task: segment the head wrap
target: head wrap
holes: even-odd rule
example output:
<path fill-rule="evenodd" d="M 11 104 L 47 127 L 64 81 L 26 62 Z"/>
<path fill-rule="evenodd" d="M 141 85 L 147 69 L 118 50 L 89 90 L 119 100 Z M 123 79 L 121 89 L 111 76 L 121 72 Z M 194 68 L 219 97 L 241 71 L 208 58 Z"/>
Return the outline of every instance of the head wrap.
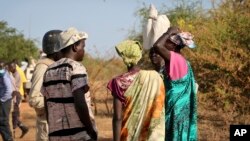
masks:
<path fill-rule="evenodd" d="M 142 49 L 140 43 L 137 41 L 127 40 L 125 41 L 124 41 L 120 43 L 116 46 L 116 50 L 119 56 L 122 57 L 123 61 L 124 62 L 126 66 L 130 67 L 137 64 L 141 58 L 142 56 Z"/>
<path fill-rule="evenodd" d="M 183 46 L 186 46 L 190 48 L 195 48 L 196 46 L 193 40 L 193 35 L 191 33 L 187 32 L 182 32 L 175 35 L 172 35 L 170 38 L 171 41 L 177 45 L 185 47 Z"/>

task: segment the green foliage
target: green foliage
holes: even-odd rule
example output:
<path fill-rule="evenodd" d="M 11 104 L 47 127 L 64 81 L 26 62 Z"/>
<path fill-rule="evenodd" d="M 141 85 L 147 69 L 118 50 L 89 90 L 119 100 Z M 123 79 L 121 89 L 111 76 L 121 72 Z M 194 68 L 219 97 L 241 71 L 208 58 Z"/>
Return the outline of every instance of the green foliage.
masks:
<path fill-rule="evenodd" d="M 221 2 L 208 11 L 201 8 L 201 1 L 194 0 L 190 1 L 184 0 L 177 0 L 175 9 L 161 10 L 161 13 L 165 13 L 169 18 L 172 26 L 179 26 L 184 31 L 189 31 L 194 35 L 197 48 L 191 50 L 191 49 L 184 48 L 182 52 L 186 58 L 190 61 L 194 70 L 196 78 L 199 84 L 199 92 L 206 94 L 213 94 L 213 100 L 218 100 L 217 105 L 228 107 L 228 104 L 236 103 L 240 112 L 244 112 L 246 105 L 239 104 L 239 101 L 244 101 L 249 103 L 250 81 L 250 54 L 249 56 L 250 47 L 249 43 L 250 39 L 249 31 L 250 27 L 250 1 L 246 0 L 234 1 L 236 0 L 225 0 Z M 146 24 L 148 7 L 145 6 L 138 11 L 137 14 L 141 19 L 142 25 Z M 141 33 L 129 37 L 137 38 L 142 36 L 142 31 Z M 144 62 L 148 62 L 148 58 L 144 58 Z M 224 100 L 224 105 L 218 104 Z M 225 95 L 229 93 L 231 95 Z"/>
<path fill-rule="evenodd" d="M 233 91 L 233 93 L 238 94 L 245 95 L 245 89 L 249 89 L 250 75 L 249 69 L 243 71 L 243 69 L 250 65 L 249 49 L 249 45 L 250 37 L 248 32 L 250 28 L 250 22 L 249 5 L 248 7 L 244 4 L 238 4 L 238 2 L 228 0 L 223 3 L 216 9 L 210 11 L 211 15 L 207 18 L 203 19 L 207 22 L 195 21 L 192 23 L 196 28 L 192 30 L 196 38 L 197 43 L 198 47 L 194 54 L 193 61 L 194 59 L 193 66 L 195 67 L 197 74 L 205 73 L 210 75 L 201 75 L 201 79 L 198 75 L 198 80 L 203 80 L 205 76 L 203 84 L 210 88 L 223 87 L 225 91 Z M 206 77 L 209 80 L 206 76 L 215 78 L 216 79 L 210 82 L 214 85 L 208 86 L 207 85 Z M 204 66 L 208 64 L 216 66 L 216 72 L 212 69 Z M 206 89 L 200 89 L 204 92 L 210 92 Z"/>
<path fill-rule="evenodd" d="M 194 35 L 194 39 L 197 46 L 195 49 L 184 48 L 182 51 L 183 55 L 190 61 L 197 81 L 199 85 L 198 98 L 199 103 L 198 107 L 199 117 L 198 115 L 199 129 L 199 140 L 206 140 L 208 136 L 203 136 L 209 133 L 209 137 L 214 134 L 218 135 L 216 131 L 222 131 L 223 126 L 215 126 L 217 119 L 224 116 L 221 121 L 225 121 L 224 127 L 227 128 L 231 124 L 244 124 L 249 123 L 250 119 L 249 116 L 250 110 L 249 106 L 250 102 L 250 57 L 249 53 L 250 49 L 250 36 L 249 32 L 250 26 L 250 0 L 224 0 L 217 5 L 214 5 L 213 8 L 208 11 L 199 8 L 199 3 L 197 3 L 193 0 L 181 4 L 182 0 L 177 0 L 178 3 L 176 8 L 161 11 L 169 17 L 172 26 L 179 26 L 184 31 L 189 31 Z M 138 14 L 142 20 L 142 25 L 144 25 L 147 18 L 147 8 L 144 7 Z M 229 137 L 225 134 L 220 134 L 220 137 L 214 140 L 222 140 Z M 142 63 L 151 63 L 145 54 Z M 217 114 L 214 121 L 211 115 L 213 112 Z M 141 37 L 137 32 L 136 36 L 129 36 L 132 37 Z M 205 129 L 206 133 L 201 133 Z"/>
<path fill-rule="evenodd" d="M 162 13 L 166 15 L 167 15 L 170 21 L 172 26 L 181 26 L 179 27 L 185 26 L 182 24 L 188 24 L 184 22 L 188 22 L 186 21 L 190 22 L 199 19 L 204 16 L 202 6 L 202 1 L 200 0 L 191 0 L 193 1 L 187 0 L 176 0 L 178 1 L 173 1 L 174 5 L 175 5 L 174 8 L 169 8 L 171 9 Z"/>
<path fill-rule="evenodd" d="M 18 31 L 14 28 L 8 27 L 7 23 L 3 21 L 0 21 L 0 43 L 1 41 L 0 48 L 0 58 L 5 60 L 8 61 L 15 59 L 19 60 L 23 60 L 24 58 L 28 58 L 31 56 L 35 58 L 39 57 L 38 56 L 38 49 L 33 41 L 29 39 L 25 39 L 23 35 L 24 34 L 18 33 Z"/>

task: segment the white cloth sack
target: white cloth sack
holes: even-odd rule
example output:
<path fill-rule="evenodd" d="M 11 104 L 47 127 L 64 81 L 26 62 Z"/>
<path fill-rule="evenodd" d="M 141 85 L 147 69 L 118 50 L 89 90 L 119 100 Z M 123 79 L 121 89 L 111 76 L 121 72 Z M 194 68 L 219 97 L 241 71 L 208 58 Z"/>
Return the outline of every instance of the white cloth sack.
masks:
<path fill-rule="evenodd" d="M 161 35 L 167 31 L 170 26 L 170 22 L 167 16 L 165 15 L 158 15 L 158 12 L 154 5 L 151 4 L 150 6 L 149 13 L 149 18 L 145 27 L 144 26 L 143 37 L 143 48 L 146 50 L 150 49 L 156 41 Z"/>

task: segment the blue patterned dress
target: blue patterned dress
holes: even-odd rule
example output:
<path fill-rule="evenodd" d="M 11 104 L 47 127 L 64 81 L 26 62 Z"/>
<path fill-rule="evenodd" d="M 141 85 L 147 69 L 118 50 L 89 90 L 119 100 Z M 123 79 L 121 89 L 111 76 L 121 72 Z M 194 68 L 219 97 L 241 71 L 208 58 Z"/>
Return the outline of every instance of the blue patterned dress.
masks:
<path fill-rule="evenodd" d="M 176 80 L 171 80 L 167 77 L 165 76 L 164 82 L 165 80 L 166 93 L 167 97 L 165 102 L 166 116 L 166 123 L 165 121 L 166 127 L 166 135 L 165 140 L 168 141 L 196 141 L 197 139 L 197 107 L 196 88 L 195 81 L 192 69 L 189 63 L 187 63 L 188 65 L 188 72 L 185 76 L 180 79 Z"/>

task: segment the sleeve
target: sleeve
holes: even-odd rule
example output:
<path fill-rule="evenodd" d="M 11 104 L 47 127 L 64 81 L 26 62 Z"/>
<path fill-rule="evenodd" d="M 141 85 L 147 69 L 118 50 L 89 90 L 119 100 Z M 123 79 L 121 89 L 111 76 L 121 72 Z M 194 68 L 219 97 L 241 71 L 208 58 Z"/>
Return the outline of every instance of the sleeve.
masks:
<path fill-rule="evenodd" d="M 176 80 L 180 79 L 185 76 L 188 72 L 188 69 L 187 62 L 183 56 L 181 54 L 171 51 L 170 54 L 171 55 L 170 62 L 170 66 L 169 75 L 171 79 L 172 80 Z"/>
<path fill-rule="evenodd" d="M 13 91 L 11 81 L 11 79 L 7 72 L 6 71 L 6 75 L 4 77 L 4 83 L 6 86 L 6 95 L 7 95 L 11 96 Z"/>
<path fill-rule="evenodd" d="M 34 107 L 35 108 L 43 108 L 44 106 L 44 98 L 42 92 L 41 94 L 41 90 L 43 82 L 44 73 L 45 73 L 47 69 L 47 65 L 43 64 L 38 64 L 35 69 L 32 77 L 32 82 L 31 89 L 29 95 L 29 102 L 30 106 Z"/>
<path fill-rule="evenodd" d="M 15 79 L 11 73 L 8 73 L 8 74 L 10 78 L 13 91 L 18 90 L 18 88 L 17 88 L 15 83 Z"/>
<path fill-rule="evenodd" d="M 17 65 L 16 68 L 18 73 L 19 73 L 22 84 L 23 83 L 27 82 L 27 79 L 25 75 L 23 70 Z"/>
<path fill-rule="evenodd" d="M 19 73 L 17 71 L 14 78 L 15 78 L 15 84 L 18 90 L 20 89 L 21 85 L 22 81 L 21 83 L 21 78 Z"/>
<path fill-rule="evenodd" d="M 123 92 L 121 88 L 117 83 L 117 79 L 116 78 L 112 78 L 114 79 L 110 80 L 107 86 L 107 89 L 110 90 L 110 91 L 112 95 L 113 96 L 120 99 L 118 95 L 118 94 Z"/>
<path fill-rule="evenodd" d="M 113 79 L 109 81 L 107 85 L 107 89 L 111 91 L 112 94 L 113 91 L 113 84 L 112 86 L 114 79 Z"/>
<path fill-rule="evenodd" d="M 124 94 L 124 91 L 119 85 L 116 78 L 115 78 L 111 80 L 110 80 L 107 86 L 107 87 L 111 92 L 112 96 L 119 99 L 122 103 L 124 105 L 126 101 L 126 99 L 123 94 Z"/>
<path fill-rule="evenodd" d="M 71 73 L 71 78 L 72 92 L 74 92 L 74 91 L 87 85 L 88 85 L 88 76 L 86 70 L 84 66 L 80 64 L 76 64 L 78 65 L 73 65 L 73 71 Z"/>

